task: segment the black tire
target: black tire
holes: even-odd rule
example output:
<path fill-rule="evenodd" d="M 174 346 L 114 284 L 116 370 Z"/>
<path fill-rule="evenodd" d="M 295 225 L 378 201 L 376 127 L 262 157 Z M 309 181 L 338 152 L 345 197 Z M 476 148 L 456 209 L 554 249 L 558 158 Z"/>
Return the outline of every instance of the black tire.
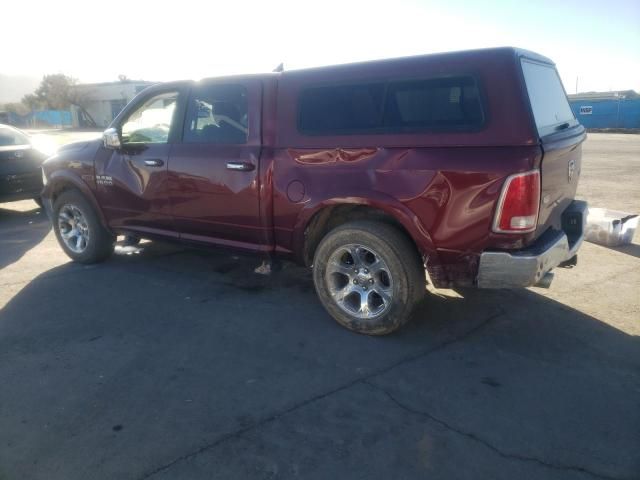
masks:
<path fill-rule="evenodd" d="M 390 225 L 372 221 L 355 221 L 343 225 L 329 232 L 321 241 L 314 255 L 313 270 L 314 285 L 321 302 L 330 315 L 341 325 L 355 332 L 370 335 L 385 335 L 397 330 L 409 320 L 414 309 L 426 293 L 426 277 L 422 260 L 414 245 L 401 231 Z M 386 279 L 375 277 L 364 267 L 368 265 L 379 266 L 376 258 L 382 260 L 385 268 L 375 275 L 386 275 Z M 355 267 L 351 272 L 349 259 L 354 262 L 353 251 L 362 259 L 360 274 Z M 365 310 L 357 305 L 364 295 L 366 308 L 371 317 L 362 319 Z M 378 286 L 392 295 L 386 302 L 376 291 Z M 357 288 L 361 289 L 348 295 L 343 293 Z M 359 308 L 357 313 L 350 308 Z M 368 264 L 368 257 L 374 263 Z M 377 305 L 372 305 L 372 298 Z M 335 267 L 337 258 L 339 266 Z"/>
<path fill-rule="evenodd" d="M 53 227 L 57 240 L 64 251 L 73 261 L 85 264 L 97 263 L 103 261 L 109 257 L 114 251 L 115 237 L 103 227 L 94 209 L 87 199 L 79 192 L 75 190 L 69 190 L 62 193 L 54 202 L 52 215 L 53 223 Z M 64 240 L 59 220 L 61 210 L 73 207 L 80 212 L 84 219 L 83 225 L 86 225 L 87 237 L 83 251 L 75 251 L 70 248 Z"/>

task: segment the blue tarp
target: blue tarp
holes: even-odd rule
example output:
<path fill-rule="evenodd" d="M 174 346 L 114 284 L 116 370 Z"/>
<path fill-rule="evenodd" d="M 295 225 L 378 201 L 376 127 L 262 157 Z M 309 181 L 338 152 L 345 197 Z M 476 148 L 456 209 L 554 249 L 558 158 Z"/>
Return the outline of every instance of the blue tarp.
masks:
<path fill-rule="evenodd" d="M 8 112 L 8 123 L 21 127 L 72 127 L 72 116 L 70 111 L 50 110 L 45 110 L 43 111 L 36 111 L 23 115 L 19 115 L 13 112 Z"/>
<path fill-rule="evenodd" d="M 583 100 L 570 100 L 571 107 L 577 119 L 587 128 L 611 128 L 640 129 L 640 98 L 627 99 L 623 98 L 617 99 Z"/>
<path fill-rule="evenodd" d="M 72 116 L 70 111 L 50 110 L 40 111 L 30 113 L 28 118 L 36 120 L 36 122 L 41 123 L 47 124 L 53 126 L 72 126 Z"/>

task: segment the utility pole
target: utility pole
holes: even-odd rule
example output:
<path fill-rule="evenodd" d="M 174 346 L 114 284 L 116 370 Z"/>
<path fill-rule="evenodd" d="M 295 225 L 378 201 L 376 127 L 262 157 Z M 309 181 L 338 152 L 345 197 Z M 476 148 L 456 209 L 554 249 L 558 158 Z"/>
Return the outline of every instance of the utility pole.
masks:
<path fill-rule="evenodd" d="M 576 76 L 575 92 L 577 95 L 578 91 L 578 76 Z"/>

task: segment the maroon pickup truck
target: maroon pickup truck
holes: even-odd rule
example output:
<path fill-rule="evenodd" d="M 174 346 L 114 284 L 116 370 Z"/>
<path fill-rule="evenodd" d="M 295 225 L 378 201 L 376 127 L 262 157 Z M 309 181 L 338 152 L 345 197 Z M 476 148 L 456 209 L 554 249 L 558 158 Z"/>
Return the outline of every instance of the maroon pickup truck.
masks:
<path fill-rule="evenodd" d="M 581 145 L 587 135 L 569 108 L 564 89 L 551 59 L 512 47 L 421 56 L 277 73 L 175 82 L 152 86 L 140 93 L 116 118 L 101 140 L 68 145 L 45 162 L 43 199 L 62 249 L 75 261 L 87 263 L 104 260 L 113 252 L 116 235 L 169 239 L 196 244 L 241 249 L 267 256 L 285 256 L 312 267 L 317 294 L 328 312 L 343 326 L 368 335 L 389 333 L 406 322 L 429 282 L 435 287 L 475 286 L 483 289 L 550 285 L 553 267 L 575 265 L 586 215 L 586 203 L 574 201 L 581 163 Z"/>

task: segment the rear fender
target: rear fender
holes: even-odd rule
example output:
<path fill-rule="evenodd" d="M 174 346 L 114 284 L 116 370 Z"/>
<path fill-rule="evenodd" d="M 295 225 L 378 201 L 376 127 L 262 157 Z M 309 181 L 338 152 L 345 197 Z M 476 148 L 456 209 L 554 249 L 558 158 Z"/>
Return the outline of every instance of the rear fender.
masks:
<path fill-rule="evenodd" d="M 299 214 L 293 232 L 292 246 L 294 252 L 304 252 L 305 234 L 307 228 L 314 217 L 325 208 L 341 205 L 361 205 L 381 211 L 393 218 L 401 225 L 417 247 L 419 252 L 428 262 L 429 267 L 440 264 L 438 256 L 430 235 L 418 217 L 410 210 L 400 202 L 389 196 L 376 192 L 375 196 L 361 197 L 353 196 L 328 199 L 313 205 L 307 205 Z"/>

